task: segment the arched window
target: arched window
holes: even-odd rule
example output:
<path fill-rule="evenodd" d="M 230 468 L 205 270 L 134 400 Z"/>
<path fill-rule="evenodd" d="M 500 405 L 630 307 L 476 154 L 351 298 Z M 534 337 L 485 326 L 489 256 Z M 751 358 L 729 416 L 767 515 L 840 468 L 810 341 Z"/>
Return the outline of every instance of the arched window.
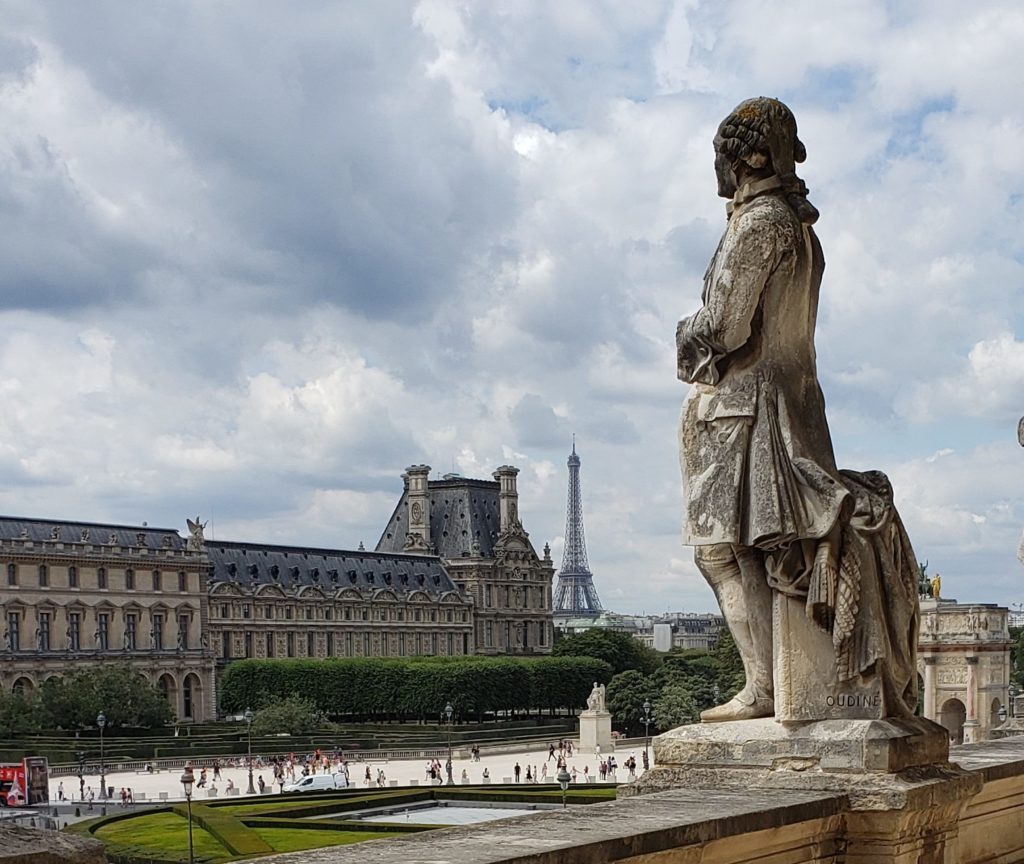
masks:
<path fill-rule="evenodd" d="M 152 587 L 154 591 L 162 591 L 162 578 L 160 570 L 152 570 Z"/>
<path fill-rule="evenodd" d="M 97 571 L 97 581 L 99 589 L 105 589 L 108 587 L 107 576 L 107 572 L 105 567 L 100 567 Z"/>
<path fill-rule="evenodd" d="M 193 687 L 193 675 L 187 675 L 183 684 L 183 717 L 190 720 L 193 716 L 193 702 L 194 698 Z"/>
<path fill-rule="evenodd" d="M 130 568 L 125 571 L 125 586 L 126 590 L 134 590 L 135 586 L 135 575 L 133 569 Z"/>
<path fill-rule="evenodd" d="M 7 566 L 7 585 L 12 586 L 17 585 L 17 565 L 13 563 L 9 563 Z"/>
<path fill-rule="evenodd" d="M 38 568 L 39 587 L 48 587 L 48 570 L 46 564 L 41 564 Z"/>
<path fill-rule="evenodd" d="M 77 567 L 71 564 L 68 568 L 68 586 L 73 588 L 78 587 L 78 578 Z"/>

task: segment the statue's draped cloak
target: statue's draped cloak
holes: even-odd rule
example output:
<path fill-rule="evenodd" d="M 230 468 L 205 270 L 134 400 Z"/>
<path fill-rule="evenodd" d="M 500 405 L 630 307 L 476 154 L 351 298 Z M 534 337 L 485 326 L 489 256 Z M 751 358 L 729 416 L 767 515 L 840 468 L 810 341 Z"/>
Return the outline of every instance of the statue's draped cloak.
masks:
<path fill-rule="evenodd" d="M 895 508 L 887 479 L 878 472 L 860 473 L 837 470 L 816 369 L 814 334 L 820 286 L 824 263 L 820 245 L 811 227 L 801 223 L 780 193 L 768 193 L 736 206 L 706 274 L 701 310 L 680 322 L 677 334 L 679 378 L 694 384 L 684 406 L 680 442 L 685 503 L 683 537 L 687 545 L 729 544 L 763 549 L 772 588 L 807 600 L 807 614 L 832 635 L 841 681 L 862 674 L 882 674 L 888 716 L 912 714 L 917 700 L 917 675 L 913 663 L 917 634 L 917 563 Z"/>

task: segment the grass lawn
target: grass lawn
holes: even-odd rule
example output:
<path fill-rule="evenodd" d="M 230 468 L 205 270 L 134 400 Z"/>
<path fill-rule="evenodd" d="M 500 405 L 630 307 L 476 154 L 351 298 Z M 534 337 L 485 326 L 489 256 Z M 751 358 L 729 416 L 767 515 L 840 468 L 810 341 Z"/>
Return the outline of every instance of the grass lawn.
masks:
<path fill-rule="evenodd" d="M 119 821 L 100 827 L 93 835 L 113 847 L 111 851 L 117 851 L 117 848 L 132 847 L 162 856 L 168 854 L 186 857 L 188 848 L 188 830 L 187 821 L 173 813 L 157 813 Z M 196 857 L 214 861 L 228 861 L 232 856 L 213 836 L 197 825 L 193 823 L 193 843 Z"/>
<path fill-rule="evenodd" d="M 338 845 L 344 845 L 382 838 L 394 839 L 399 836 L 393 833 L 319 830 L 310 829 L 268 828 L 259 827 L 251 829 L 278 852 L 289 852 Z"/>

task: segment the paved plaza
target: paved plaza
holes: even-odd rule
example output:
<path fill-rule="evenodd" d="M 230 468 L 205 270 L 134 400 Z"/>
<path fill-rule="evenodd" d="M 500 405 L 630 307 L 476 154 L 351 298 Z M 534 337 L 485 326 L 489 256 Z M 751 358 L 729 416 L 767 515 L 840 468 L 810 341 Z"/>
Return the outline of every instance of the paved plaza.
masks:
<path fill-rule="evenodd" d="M 516 763 L 521 767 L 521 781 L 524 785 L 528 766 L 532 777 L 539 770 L 542 783 L 555 784 L 556 759 L 549 759 L 548 748 L 534 748 L 518 752 L 503 752 L 490 755 L 484 749 L 479 760 L 457 758 L 453 759 L 453 775 L 456 785 L 461 784 L 464 769 L 470 784 L 483 783 L 485 769 L 492 784 L 514 783 Z M 179 768 L 147 772 L 107 772 L 106 785 L 114 788 L 114 797 L 106 806 L 120 806 L 120 789 L 131 789 L 137 805 L 185 800 L 180 780 L 182 772 Z M 366 758 L 366 754 L 346 754 L 352 787 L 367 788 L 365 778 L 367 767 L 372 778 L 369 788 L 378 788 L 376 781 L 379 769 L 384 772 L 386 786 L 430 785 L 427 759 L 385 760 Z M 248 775 L 243 757 L 228 764 L 222 763 L 220 781 L 214 781 L 212 769 L 208 771 L 208 788 L 194 789 L 193 800 L 221 799 L 228 796 L 229 783 L 238 789 L 238 798 L 246 797 Z M 598 767 L 602 757 L 574 750 L 573 756 L 567 759 L 567 767 L 571 774 L 575 768 L 576 784 L 586 783 L 585 771 L 589 771 L 590 782 L 599 782 Z M 59 785 L 63 784 L 65 801 L 80 802 L 78 776 L 50 778 L 50 803 L 58 803 Z M 608 781 L 623 783 L 633 780 L 623 765 L 632 754 L 637 760 L 637 777 L 643 773 L 641 748 L 621 748 L 614 753 L 620 767 Z M 261 775 L 267 785 L 267 794 L 278 793 L 279 787 L 272 786 L 273 770 L 268 764 L 260 768 L 254 753 L 254 784 Z M 86 800 L 91 789 L 94 794 L 93 809 L 99 808 L 100 777 L 94 773 L 85 776 Z M 296 776 L 301 777 L 301 767 L 296 768 Z M 654 752 L 649 751 L 652 765 Z M 546 781 L 543 773 L 547 765 Z"/>

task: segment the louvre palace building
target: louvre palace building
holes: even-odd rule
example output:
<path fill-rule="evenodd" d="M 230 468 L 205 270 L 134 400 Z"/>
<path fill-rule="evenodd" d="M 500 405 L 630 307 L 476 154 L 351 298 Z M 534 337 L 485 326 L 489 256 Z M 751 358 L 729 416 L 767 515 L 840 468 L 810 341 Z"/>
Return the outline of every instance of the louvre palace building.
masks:
<path fill-rule="evenodd" d="M 549 653 L 553 638 L 551 600 L 554 569 L 547 546 L 539 557 L 518 516 L 517 468 L 502 466 L 490 481 L 451 476 L 429 480 L 429 466 L 417 465 L 403 473 L 403 492 L 374 552 L 204 539 L 201 524 L 189 522 L 188 538 L 173 529 L 0 516 L 0 560 L 3 572 L 0 687 L 26 691 L 83 664 L 125 662 L 159 688 L 183 723 L 215 719 L 218 674 L 235 659 Z"/>

